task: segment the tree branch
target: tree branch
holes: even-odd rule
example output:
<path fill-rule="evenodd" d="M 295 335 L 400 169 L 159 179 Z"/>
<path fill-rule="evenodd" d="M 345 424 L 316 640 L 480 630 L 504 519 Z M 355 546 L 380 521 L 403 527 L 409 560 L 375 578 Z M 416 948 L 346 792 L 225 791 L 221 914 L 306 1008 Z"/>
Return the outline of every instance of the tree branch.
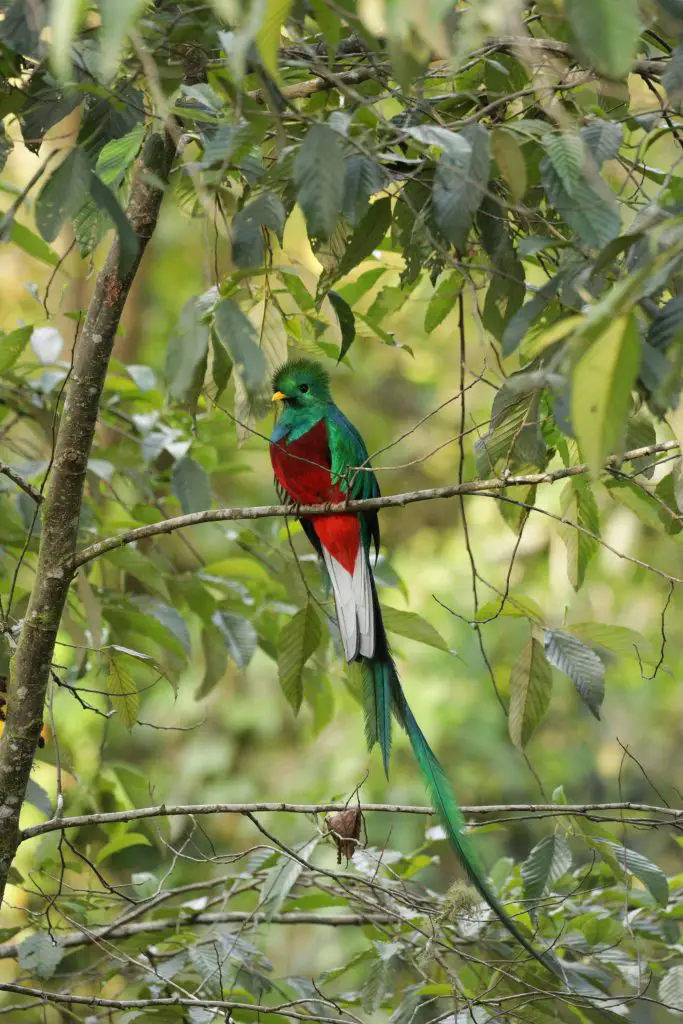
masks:
<path fill-rule="evenodd" d="M 105 939 L 123 939 L 189 925 L 231 924 L 316 925 L 330 927 L 359 927 L 375 924 L 396 924 L 397 914 L 370 913 L 366 914 L 340 913 L 336 915 L 305 912 L 294 912 L 276 913 L 269 916 L 262 913 L 245 911 L 207 912 L 195 912 L 185 909 L 180 915 L 115 926 L 107 925 L 96 928 L 64 934 L 56 933 L 61 947 L 66 948 L 80 947 Z M 0 944 L 0 960 L 18 957 L 21 943 Z"/>
<path fill-rule="evenodd" d="M 314 1015 L 292 1009 L 288 1007 L 308 1002 L 325 1002 L 324 997 L 297 1000 L 293 1003 L 284 1003 L 272 1006 L 218 999 L 184 998 L 178 996 L 155 998 L 127 999 L 110 999 L 93 996 L 74 995 L 67 992 L 58 993 L 10 983 L 0 983 L 0 990 L 40 999 L 46 1003 L 100 1007 L 116 1009 L 128 1009 L 162 1007 L 203 1007 L 230 1010 L 241 1010 L 264 1014 L 274 1014 L 294 1019 L 318 1022 L 325 1024 L 348 1024 L 350 1018 L 337 1015 L 333 1017 Z"/>
<path fill-rule="evenodd" d="M 19 817 L 43 720 L 44 703 L 57 633 L 72 577 L 67 567 L 76 549 L 86 470 L 99 410 L 99 403 L 121 314 L 144 251 L 156 225 L 164 191 L 155 182 L 167 179 L 176 149 L 168 135 L 155 134 L 146 142 L 132 185 L 126 214 L 138 240 L 138 254 L 124 273 L 119 266 L 120 248 L 117 234 L 97 281 L 80 337 L 76 341 L 71 372 L 65 390 L 65 403 L 56 438 L 49 490 L 42 506 L 42 526 L 36 575 L 17 648 L 11 662 L 5 727 L 0 740 L 0 902 L 19 838 Z"/>
<path fill-rule="evenodd" d="M 43 501 L 43 496 L 38 489 L 25 480 L 10 466 L 0 460 L 0 473 L 6 476 L 11 480 L 34 501 L 39 504 Z"/>
<path fill-rule="evenodd" d="M 128 531 L 118 536 L 107 538 L 82 549 L 64 563 L 70 572 L 112 550 L 143 539 L 174 532 L 183 528 L 214 522 L 255 519 L 259 518 L 324 514 L 343 514 L 352 511 L 374 510 L 402 506 L 415 502 L 450 498 L 455 496 L 482 493 L 500 492 L 517 486 L 550 484 L 566 478 L 587 473 L 588 466 L 583 464 L 547 472 L 470 481 L 447 486 L 406 492 L 375 498 L 350 501 L 346 503 L 306 505 L 278 505 L 215 509 L 183 515 Z M 679 441 L 672 440 L 631 450 L 620 456 L 611 456 L 606 467 L 639 458 L 662 453 L 679 448 Z"/>
<path fill-rule="evenodd" d="M 99 826 L 156 817 L 195 816 L 218 814 L 248 814 L 262 812 L 290 813 L 311 815 L 345 810 L 348 805 L 337 803 L 304 804 L 280 802 L 258 802 L 254 803 L 223 803 L 168 805 L 164 804 L 113 812 L 104 812 L 52 819 L 24 829 L 19 837 L 21 842 L 52 831 L 89 826 Z M 664 816 L 667 820 L 658 824 L 677 823 L 683 821 L 683 809 L 637 803 L 621 802 L 567 805 L 520 803 L 516 804 L 466 805 L 461 808 L 463 814 L 478 817 L 494 814 L 527 814 L 535 816 L 555 816 L 601 814 L 612 811 L 625 811 Z M 430 806 L 377 803 L 361 804 L 361 812 L 413 814 L 429 816 L 437 813 Z"/>

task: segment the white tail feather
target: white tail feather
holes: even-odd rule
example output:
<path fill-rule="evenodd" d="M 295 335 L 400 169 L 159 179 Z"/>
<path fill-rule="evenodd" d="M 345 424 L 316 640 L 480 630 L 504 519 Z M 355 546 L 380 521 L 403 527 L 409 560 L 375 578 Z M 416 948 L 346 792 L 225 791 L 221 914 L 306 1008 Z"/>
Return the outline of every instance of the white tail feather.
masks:
<path fill-rule="evenodd" d="M 367 657 L 373 657 L 375 646 L 374 619 L 372 600 L 371 571 L 362 546 L 359 547 L 352 576 L 323 546 L 323 556 L 332 585 L 340 633 L 347 661 L 352 661 L 360 654 Z"/>

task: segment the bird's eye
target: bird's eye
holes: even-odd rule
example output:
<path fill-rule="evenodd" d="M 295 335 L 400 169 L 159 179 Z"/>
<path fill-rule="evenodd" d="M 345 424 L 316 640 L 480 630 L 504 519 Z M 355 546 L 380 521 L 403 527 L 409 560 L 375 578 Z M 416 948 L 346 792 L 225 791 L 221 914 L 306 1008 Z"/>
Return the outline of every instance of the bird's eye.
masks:
<path fill-rule="evenodd" d="M 307 393 L 309 390 L 309 386 L 306 384 L 301 384 L 299 387 L 299 391 L 302 393 Z"/>

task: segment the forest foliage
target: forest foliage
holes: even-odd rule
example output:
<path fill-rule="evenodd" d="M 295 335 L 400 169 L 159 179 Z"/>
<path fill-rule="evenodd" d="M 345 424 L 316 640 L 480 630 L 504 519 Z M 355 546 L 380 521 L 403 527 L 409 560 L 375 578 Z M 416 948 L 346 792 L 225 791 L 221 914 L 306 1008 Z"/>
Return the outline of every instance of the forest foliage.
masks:
<path fill-rule="evenodd" d="M 122 288 L 136 275 L 103 384 L 81 508 L 72 508 L 78 541 L 54 570 L 73 574 L 46 677 L 45 742 L 36 753 L 0 923 L 0 1010 L 38 1020 L 192 1021 L 271 1019 L 433 1021 L 660 1020 L 683 1011 L 679 737 L 681 465 L 683 361 L 683 3 L 677 0 L 562 0 L 410 3 L 406 0 L 214 0 L 213 4 L 2 0 L 0 28 L 0 239 L 8 283 L 0 341 L 0 677 L 4 694 L 51 533 L 42 526 L 66 395 L 79 393 L 73 363 L 107 252 Z M 573 968 L 571 993 L 527 958 L 460 881 L 438 825 L 388 804 L 423 800 L 411 761 L 399 748 L 391 784 L 363 748 L 357 667 L 343 665 L 329 592 L 293 518 L 256 508 L 276 501 L 267 466 L 272 374 L 293 352 L 317 357 L 332 374 L 334 394 L 365 430 L 385 495 L 403 495 L 381 514 L 388 545 L 375 568 L 385 617 L 411 699 L 463 802 L 495 805 L 470 817 L 497 894 L 531 940 Z M 141 241 L 139 191 L 164 193 L 140 270 Z M 0 761 L 10 765 L 12 702 L 37 680 L 13 678 Z M 372 798 L 388 807 L 359 817 L 353 807 Z M 168 524 L 174 517 L 205 512 L 202 525 Z M 285 816 L 258 804 L 307 805 Z M 250 803 L 237 815 L 210 804 Z"/>

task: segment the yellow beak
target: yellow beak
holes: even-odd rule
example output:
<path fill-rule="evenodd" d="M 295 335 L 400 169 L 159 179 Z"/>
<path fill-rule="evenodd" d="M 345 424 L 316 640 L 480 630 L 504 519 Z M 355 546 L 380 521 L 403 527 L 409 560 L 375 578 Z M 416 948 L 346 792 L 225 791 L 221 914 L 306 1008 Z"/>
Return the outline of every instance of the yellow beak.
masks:
<path fill-rule="evenodd" d="M 284 393 L 280 391 L 276 391 L 272 397 L 272 402 L 284 400 L 288 397 Z"/>

